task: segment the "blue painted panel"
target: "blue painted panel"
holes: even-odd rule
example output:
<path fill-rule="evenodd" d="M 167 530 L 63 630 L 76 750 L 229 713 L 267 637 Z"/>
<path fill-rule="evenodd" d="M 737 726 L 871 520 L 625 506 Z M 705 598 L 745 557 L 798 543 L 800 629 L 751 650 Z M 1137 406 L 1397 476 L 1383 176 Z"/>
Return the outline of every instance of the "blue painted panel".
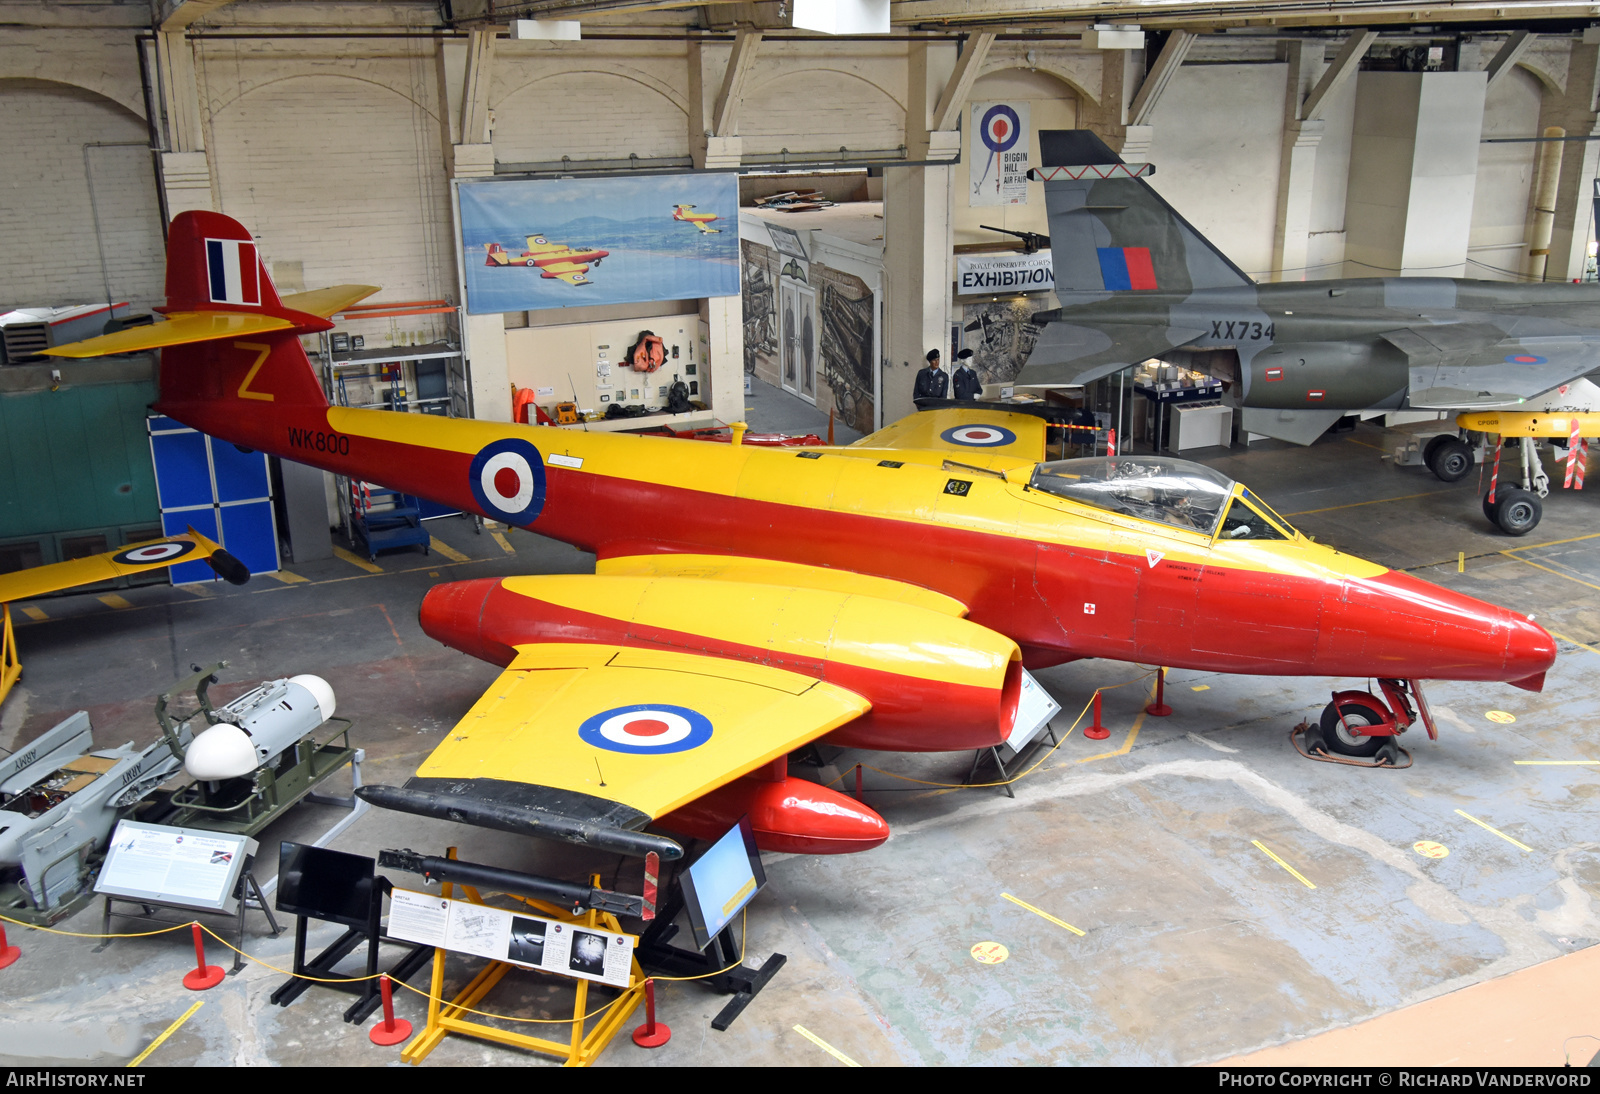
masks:
<path fill-rule="evenodd" d="M 214 500 L 206 451 L 206 436 L 197 432 L 152 435 L 151 439 L 160 505 L 163 510 L 188 506 L 211 504 Z"/>
<path fill-rule="evenodd" d="M 220 509 L 222 528 L 221 541 L 228 552 L 245 564 L 252 574 L 276 572 L 279 568 L 275 525 L 271 501 L 227 506 Z"/>
<path fill-rule="evenodd" d="M 269 497 L 270 489 L 266 455 L 259 452 L 242 452 L 230 442 L 211 438 L 211 451 L 217 491 L 217 500 L 223 503 Z"/>
<path fill-rule="evenodd" d="M 215 508 L 207 508 L 188 511 L 162 514 L 162 532 L 169 535 L 185 533 L 191 526 L 198 532 L 214 540 L 219 539 Z M 204 561 L 181 563 L 169 568 L 173 585 L 214 580 L 216 575 Z"/>

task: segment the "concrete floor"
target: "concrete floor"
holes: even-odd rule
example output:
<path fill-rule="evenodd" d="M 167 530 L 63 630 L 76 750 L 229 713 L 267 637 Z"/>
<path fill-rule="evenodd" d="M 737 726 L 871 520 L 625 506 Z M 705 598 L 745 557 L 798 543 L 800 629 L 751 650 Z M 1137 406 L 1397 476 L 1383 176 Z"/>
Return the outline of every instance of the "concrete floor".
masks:
<path fill-rule="evenodd" d="M 1593 688 L 1600 665 L 1600 500 L 1591 492 L 1551 496 L 1542 525 L 1524 541 L 1493 534 L 1479 511 L 1476 477 L 1451 486 L 1381 459 L 1385 435 L 1366 426 L 1303 449 L 1280 445 L 1192 454 L 1245 482 L 1317 540 L 1536 615 L 1560 640 L 1561 655 L 1541 695 L 1500 685 L 1432 684 L 1442 740 L 1407 740 L 1417 762 L 1403 773 L 1312 763 L 1294 753 L 1287 731 L 1355 681 L 1171 673 L 1168 719 L 1143 715 L 1152 680 L 1139 666 L 1089 660 L 1037 674 L 1063 705 L 1063 728 L 1101 686 L 1111 740 L 1093 743 L 1076 730 L 1006 797 L 995 789 L 932 790 L 892 776 L 950 783 L 965 777 L 969 755 L 831 754 L 830 778 L 867 763 L 867 799 L 894 828 L 890 843 L 863 856 L 766 858 L 769 885 L 748 911 L 748 961 L 781 951 L 790 962 L 727 1033 L 708 1027 L 724 1000 L 695 985 L 663 984 L 660 1011 L 675 1033 L 667 1047 L 647 1052 L 620 1037 L 601 1064 L 837 1064 L 797 1026 L 861 1064 L 1206 1063 L 1333 1030 L 1592 946 L 1600 937 L 1600 860 L 1594 767 L 1515 765 L 1514 760 L 1600 758 Z M 244 589 L 147 587 L 123 594 L 133 607 L 114 611 L 90 594 L 39 602 L 50 618 L 18 627 L 27 676 L 0 713 L 0 745 L 15 748 L 78 708 L 90 711 L 100 746 L 153 739 L 152 698 L 196 662 L 229 659 L 224 698 L 263 678 L 313 671 L 330 680 L 367 756 L 366 781 L 400 784 L 496 675 L 496 669 L 440 647 L 417 629 L 416 605 L 432 583 L 478 576 L 589 570 L 591 557 L 520 531 L 505 535 L 510 552 L 460 519 L 433 522 L 447 553 L 384 555 L 375 574 L 338 559 L 291 568 L 303 583 L 259 577 Z M 100 955 L 83 939 L 11 929 L 24 958 L 0 974 L 13 1018 L 0 1026 L 0 1064 L 126 1062 L 199 998 L 178 983 L 193 958 L 184 935 L 118 941 Z M 281 974 L 256 964 L 204 996 L 206 1005 L 150 1057 L 149 1064 L 396 1064 L 399 1056 L 339 1019 L 348 997 L 314 988 L 288 1009 L 268 1005 Z M 596 869 L 621 888 L 638 886 L 636 862 L 586 860 L 572 849 L 399 814 L 368 811 L 333 846 L 360 853 L 396 846 L 575 877 Z M 490 1008 L 525 1017 L 556 1017 L 571 992 L 535 974 L 512 974 Z M 758 382 L 749 413 L 754 429 L 826 430 L 812 409 Z M 340 816 L 332 807 L 303 806 L 263 836 L 262 878 L 275 871 L 277 839 L 312 839 Z M 1516 1044 L 1502 1064 L 1558 1063 L 1561 1039 L 1600 1027 L 1592 1006 L 1548 1030 L 1549 1053 Z M 452 1038 L 428 1062 L 460 1065 L 544 1062 L 513 1050 Z M 247 951 L 270 966 L 289 964 L 290 935 L 271 940 L 254 912 Z M 993 940 L 1010 951 L 1001 964 L 976 963 L 972 946 Z M 1420 839 L 1446 844 L 1447 858 L 1424 859 L 1411 848 Z M 451 959 L 450 988 L 464 984 L 478 963 Z M 421 1024 L 422 1000 L 402 992 L 398 1013 Z M 1006 893 L 1076 927 L 1080 936 L 1006 899 Z M 58 926 L 97 932 L 97 908 Z M 1465 812 L 1533 849 L 1527 852 L 1459 815 Z M 1445 1060 L 1421 1042 L 1413 1064 Z M 1299 872 L 1305 885 L 1256 846 L 1257 841 Z"/>

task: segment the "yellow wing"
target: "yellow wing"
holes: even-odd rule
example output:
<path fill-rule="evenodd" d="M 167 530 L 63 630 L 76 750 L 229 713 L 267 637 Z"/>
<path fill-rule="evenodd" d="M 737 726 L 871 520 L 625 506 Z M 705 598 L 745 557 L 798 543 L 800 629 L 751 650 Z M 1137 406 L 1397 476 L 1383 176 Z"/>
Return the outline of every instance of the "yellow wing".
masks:
<path fill-rule="evenodd" d="M 281 297 L 282 306 L 290 309 L 328 318 L 379 291 L 379 287 L 363 285 L 340 285 Z"/>
<path fill-rule="evenodd" d="M 579 263 L 561 262 L 544 265 L 541 269 L 544 276 L 555 278 L 574 285 L 587 283 L 588 279 L 585 275 L 589 268 L 587 264 Z"/>
<path fill-rule="evenodd" d="M 961 453 L 969 462 L 996 454 L 1036 462 L 1045 459 L 1046 421 L 1041 417 L 976 406 L 930 410 L 913 414 L 854 443 L 851 448 L 920 450 Z"/>
<path fill-rule="evenodd" d="M 220 555 L 226 562 L 220 564 L 226 570 L 228 562 L 242 571 L 242 567 L 217 544 L 190 528 L 187 534 L 171 536 L 130 545 L 97 555 L 0 575 L 0 602 L 10 602 L 180 563 L 205 559 Z"/>
<path fill-rule="evenodd" d="M 539 644 L 518 647 L 519 655 L 439 745 L 400 792 L 414 803 L 397 807 L 481 822 L 484 811 L 524 818 L 527 829 L 545 828 L 560 839 L 597 828 L 632 831 L 862 715 L 871 704 L 853 692 L 797 673 L 703 655 L 584 644 Z"/>
<path fill-rule="evenodd" d="M 45 350 L 43 354 L 71 358 L 85 358 L 141 351 L 223 338 L 243 336 L 290 328 L 294 325 L 288 320 L 265 315 L 248 315 L 230 312 L 173 313 L 166 321 L 147 326 L 134 327 L 113 334 L 96 337 Z"/>

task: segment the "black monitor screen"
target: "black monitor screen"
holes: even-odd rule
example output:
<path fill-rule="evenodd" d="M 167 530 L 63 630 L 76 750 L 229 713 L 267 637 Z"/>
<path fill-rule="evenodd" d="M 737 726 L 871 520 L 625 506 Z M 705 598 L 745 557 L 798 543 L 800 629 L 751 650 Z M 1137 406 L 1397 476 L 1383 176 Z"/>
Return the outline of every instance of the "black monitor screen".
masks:
<path fill-rule="evenodd" d="M 712 940 L 755 895 L 766 880 L 748 815 L 719 839 L 680 876 L 689 918 L 698 947 L 703 951 Z"/>
<path fill-rule="evenodd" d="M 279 911 L 363 927 L 369 922 L 376 860 L 369 857 L 284 841 L 281 845 L 276 906 Z"/>

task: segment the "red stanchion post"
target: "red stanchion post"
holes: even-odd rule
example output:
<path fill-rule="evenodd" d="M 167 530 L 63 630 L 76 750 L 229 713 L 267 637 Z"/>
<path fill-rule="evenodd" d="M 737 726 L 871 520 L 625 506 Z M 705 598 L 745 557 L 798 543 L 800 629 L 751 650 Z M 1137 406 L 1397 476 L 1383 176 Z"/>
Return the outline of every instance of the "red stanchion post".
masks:
<path fill-rule="evenodd" d="M 1164 678 L 1165 672 L 1164 668 L 1158 668 L 1158 675 L 1155 700 L 1145 708 L 1146 713 L 1151 716 L 1162 717 L 1169 716 L 1173 711 L 1164 701 Z"/>
<path fill-rule="evenodd" d="M 654 980 L 651 978 L 646 980 L 644 985 L 647 1017 L 645 1024 L 637 1028 L 632 1035 L 634 1042 L 641 1047 L 654 1048 L 665 1044 L 671 1037 L 671 1030 L 666 1024 L 657 1021 Z"/>
<path fill-rule="evenodd" d="M 1097 690 L 1093 698 L 1093 725 L 1084 731 L 1084 737 L 1093 740 L 1104 740 L 1110 737 L 1110 731 L 1102 725 L 1102 697 L 1101 692 Z"/>
<path fill-rule="evenodd" d="M 197 923 L 191 923 L 197 963 L 197 967 L 183 977 L 183 986 L 191 990 L 206 990 L 218 985 L 224 978 L 226 972 L 219 966 L 207 965 L 206 960 L 202 927 Z"/>
<path fill-rule="evenodd" d="M 392 987 L 390 978 L 386 974 L 379 977 L 379 982 L 384 1020 L 375 1025 L 369 1033 L 369 1038 L 374 1045 L 391 1046 L 410 1038 L 413 1028 L 409 1021 L 395 1018 L 392 997 Z"/>
<path fill-rule="evenodd" d="M 8 944 L 3 923 L 0 925 L 0 969 L 8 967 L 19 959 L 21 955 L 20 948 Z"/>

